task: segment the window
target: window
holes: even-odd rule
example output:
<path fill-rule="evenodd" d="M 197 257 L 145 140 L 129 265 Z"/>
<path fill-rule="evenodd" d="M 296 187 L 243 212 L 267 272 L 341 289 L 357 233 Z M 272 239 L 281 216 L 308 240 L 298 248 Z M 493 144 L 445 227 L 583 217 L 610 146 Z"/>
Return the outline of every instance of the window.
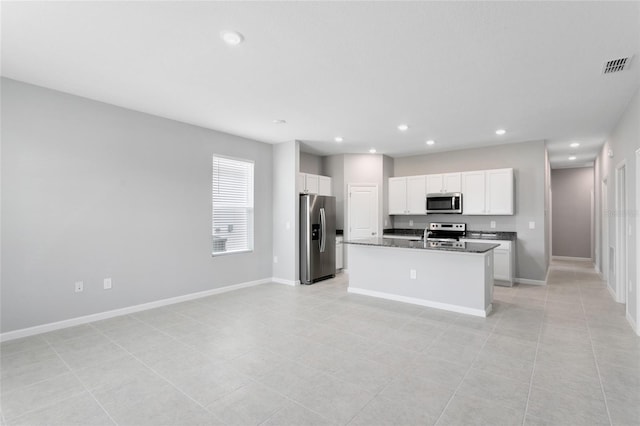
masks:
<path fill-rule="evenodd" d="M 251 251 L 253 247 L 253 202 L 254 198 L 253 187 L 254 162 L 213 156 L 212 190 L 212 231 L 213 255 L 225 254 Z"/>

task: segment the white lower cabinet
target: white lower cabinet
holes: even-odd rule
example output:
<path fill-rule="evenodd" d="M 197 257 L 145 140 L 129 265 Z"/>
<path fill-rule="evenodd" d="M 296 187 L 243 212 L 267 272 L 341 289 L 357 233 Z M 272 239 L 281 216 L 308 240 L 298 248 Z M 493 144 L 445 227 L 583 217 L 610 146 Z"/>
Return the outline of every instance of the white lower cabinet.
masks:
<path fill-rule="evenodd" d="M 513 285 L 515 277 L 515 253 L 512 241 L 506 240 L 467 239 L 460 239 L 460 241 L 499 244 L 500 246 L 494 249 L 494 280 L 497 281 L 495 285 Z"/>
<path fill-rule="evenodd" d="M 343 236 L 336 236 L 336 269 L 337 271 L 343 269 L 344 265 L 343 243 Z"/>

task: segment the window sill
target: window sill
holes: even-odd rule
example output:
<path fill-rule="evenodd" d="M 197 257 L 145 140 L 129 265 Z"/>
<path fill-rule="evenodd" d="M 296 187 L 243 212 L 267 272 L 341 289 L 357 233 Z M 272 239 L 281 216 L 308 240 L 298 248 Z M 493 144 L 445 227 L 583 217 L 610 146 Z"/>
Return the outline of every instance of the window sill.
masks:
<path fill-rule="evenodd" d="M 246 253 L 250 253 L 253 252 L 253 249 L 248 249 L 244 250 L 233 251 L 227 252 L 228 251 L 223 252 L 214 252 L 212 253 L 212 257 L 224 256 L 238 254 Z"/>

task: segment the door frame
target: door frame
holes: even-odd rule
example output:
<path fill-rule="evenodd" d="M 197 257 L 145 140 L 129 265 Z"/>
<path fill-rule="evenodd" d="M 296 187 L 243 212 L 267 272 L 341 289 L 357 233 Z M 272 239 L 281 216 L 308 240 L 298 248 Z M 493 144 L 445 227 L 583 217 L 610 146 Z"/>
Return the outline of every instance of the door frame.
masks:
<path fill-rule="evenodd" d="M 636 318 L 634 319 L 636 335 L 640 336 L 640 291 L 638 291 L 638 286 L 640 283 L 640 237 L 638 234 L 640 231 L 640 148 L 636 152 L 635 168 L 636 208 L 636 227 L 635 231 L 636 251 L 636 279 L 635 284 L 636 300 Z"/>
<path fill-rule="evenodd" d="M 607 287 L 610 288 L 608 280 L 609 280 L 610 257 L 609 240 L 609 225 L 608 202 L 608 178 L 606 177 L 601 180 L 601 198 L 600 202 L 601 206 L 601 234 L 602 234 L 600 243 L 601 247 L 601 271 L 602 277 L 607 283 Z"/>
<path fill-rule="evenodd" d="M 616 279 L 616 302 L 627 304 L 626 311 L 628 317 L 627 289 L 628 263 L 628 245 L 627 230 L 628 226 L 627 221 L 628 199 L 626 192 L 627 185 L 626 182 L 626 161 L 622 160 L 615 168 L 615 198 L 616 244 L 615 255 L 616 267 L 615 271 Z"/>
<path fill-rule="evenodd" d="M 345 229 L 346 233 L 347 239 L 351 239 L 351 209 L 352 211 L 351 202 L 351 191 L 353 187 L 371 187 L 375 189 L 376 197 L 376 208 L 377 212 L 376 216 L 376 233 L 380 235 L 380 223 L 379 194 L 378 184 L 372 183 L 348 183 L 347 186 L 347 221 Z"/>

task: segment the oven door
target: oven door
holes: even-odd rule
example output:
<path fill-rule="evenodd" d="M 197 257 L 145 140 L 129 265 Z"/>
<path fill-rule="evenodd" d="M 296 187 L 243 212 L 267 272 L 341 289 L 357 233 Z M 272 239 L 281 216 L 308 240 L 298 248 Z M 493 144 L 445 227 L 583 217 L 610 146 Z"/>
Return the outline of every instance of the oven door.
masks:
<path fill-rule="evenodd" d="M 426 201 L 426 213 L 433 213 L 462 214 L 462 193 L 437 193 L 435 194 L 428 194 Z"/>

